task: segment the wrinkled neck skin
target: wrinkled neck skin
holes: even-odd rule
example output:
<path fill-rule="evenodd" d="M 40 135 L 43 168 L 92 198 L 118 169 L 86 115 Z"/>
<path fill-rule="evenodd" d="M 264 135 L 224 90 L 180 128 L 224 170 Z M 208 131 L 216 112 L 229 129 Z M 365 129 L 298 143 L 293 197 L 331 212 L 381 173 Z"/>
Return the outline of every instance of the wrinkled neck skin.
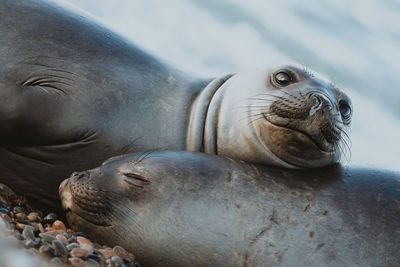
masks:
<path fill-rule="evenodd" d="M 220 77 L 213 80 L 199 93 L 195 99 L 192 104 L 189 121 L 186 145 L 187 150 L 192 151 L 196 151 L 205 152 L 211 154 L 216 154 L 215 147 L 210 145 L 214 144 L 214 135 L 209 136 L 205 137 L 204 135 L 207 127 L 206 122 L 208 118 L 212 118 L 214 117 L 211 113 L 216 111 L 212 108 L 211 103 L 218 91 L 224 84 L 227 80 L 234 75 L 226 75 L 221 77 Z M 213 139 L 206 144 L 210 147 L 206 147 L 205 141 L 209 138 Z M 216 127 L 212 127 L 213 129 Z"/>
<path fill-rule="evenodd" d="M 257 135 L 258 128 L 253 124 L 254 117 L 250 108 L 248 100 L 250 95 L 256 96 L 265 92 L 253 88 L 264 88 L 264 86 L 256 83 L 264 82 L 264 79 L 236 79 L 243 74 L 237 74 L 218 78 L 211 82 L 197 97 L 193 103 L 188 131 L 187 142 L 187 150 L 192 151 L 198 151 L 216 155 L 224 156 L 250 162 L 259 163 L 293 169 L 300 169 L 299 167 L 286 162 L 281 159 L 271 152 L 267 146 L 263 145 Z M 243 90 L 230 91 L 230 83 L 236 83 L 234 88 L 242 88 Z M 255 92 L 248 92 L 251 90 Z"/>

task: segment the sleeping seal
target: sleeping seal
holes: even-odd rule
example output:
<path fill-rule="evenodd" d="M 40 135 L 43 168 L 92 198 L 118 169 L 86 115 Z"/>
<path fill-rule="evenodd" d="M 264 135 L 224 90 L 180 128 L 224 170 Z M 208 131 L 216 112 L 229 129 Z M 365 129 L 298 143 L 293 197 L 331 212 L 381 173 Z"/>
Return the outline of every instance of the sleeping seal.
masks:
<path fill-rule="evenodd" d="M 61 180 L 75 170 L 83 170 L 97 166 L 107 158 L 126 153 L 159 149 L 188 150 L 205 152 L 260 163 L 290 168 L 302 168 L 319 167 L 336 162 L 342 150 L 352 112 L 351 102 L 345 94 L 327 82 L 295 66 L 277 67 L 272 66 L 263 70 L 209 79 L 192 77 L 168 66 L 144 52 L 128 41 L 100 25 L 80 12 L 49 1 L 31 0 L 3 0 L 0 9 L 0 97 L 2 101 L 0 108 L 0 182 L 8 185 L 19 194 L 25 194 L 33 204 L 44 208 L 57 208 L 56 193 Z"/>
<path fill-rule="evenodd" d="M 387 171 L 349 167 L 345 168 L 337 164 L 326 168 L 293 171 L 239 162 L 229 159 L 199 153 L 162 151 L 149 154 L 133 154 L 109 160 L 100 167 L 88 171 L 75 173 L 60 185 L 60 196 L 70 224 L 75 230 L 87 232 L 94 240 L 120 245 L 132 251 L 144 266 L 355 266 L 399 266 L 398 247 L 400 240 L 400 175 Z"/>

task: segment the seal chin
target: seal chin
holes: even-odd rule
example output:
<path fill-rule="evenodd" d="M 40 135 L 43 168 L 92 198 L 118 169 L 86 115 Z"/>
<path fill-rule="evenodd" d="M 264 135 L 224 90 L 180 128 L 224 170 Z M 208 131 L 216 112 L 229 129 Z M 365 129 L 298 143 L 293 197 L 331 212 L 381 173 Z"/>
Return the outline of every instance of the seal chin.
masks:
<path fill-rule="evenodd" d="M 281 125 L 273 123 L 272 121 L 268 119 L 268 118 L 264 113 L 264 117 L 267 122 L 273 126 L 279 128 L 281 128 L 292 131 L 294 132 L 296 136 L 300 137 L 301 140 L 306 139 L 308 139 L 310 143 L 312 143 L 316 146 L 323 152 L 330 153 L 334 153 L 335 151 L 335 146 L 326 141 L 326 140 L 322 134 L 318 135 L 313 135 L 301 129 L 294 127 L 289 126 L 291 125 Z"/>
<path fill-rule="evenodd" d="M 81 215 L 69 209 L 66 209 L 66 217 L 70 225 L 75 229 L 79 228 L 83 225 L 87 225 L 85 226 L 91 225 L 96 227 L 109 228 L 113 227 L 113 225 L 111 224 L 103 224 L 95 222 L 87 218 L 88 216 L 89 215 L 84 213 Z"/>
<path fill-rule="evenodd" d="M 304 132 L 299 130 L 277 125 L 266 119 L 258 134 L 261 142 L 277 157 L 286 162 L 300 168 L 312 168 L 326 166 L 337 162 L 339 158 L 337 152 L 333 146 L 329 146 L 319 140 Z"/>

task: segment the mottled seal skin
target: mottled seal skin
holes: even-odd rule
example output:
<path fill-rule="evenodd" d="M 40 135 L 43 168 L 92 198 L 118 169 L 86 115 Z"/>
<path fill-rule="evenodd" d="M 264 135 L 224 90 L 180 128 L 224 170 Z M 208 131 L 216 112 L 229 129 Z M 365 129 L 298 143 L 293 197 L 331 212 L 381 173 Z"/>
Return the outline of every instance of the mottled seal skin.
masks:
<path fill-rule="evenodd" d="M 191 150 L 232 157 L 248 161 L 293 168 L 309 168 L 330 164 L 338 160 L 351 115 L 351 103 L 343 93 L 326 82 L 295 66 L 275 67 L 241 75 L 229 75 L 213 79 L 195 78 L 163 64 L 123 38 L 105 28 L 78 11 L 48 1 L 30 0 L 2 0 L 0 7 L 0 95 L 2 101 L 0 108 L 0 182 L 8 185 L 19 194 L 24 194 L 37 207 L 57 209 L 57 188 L 62 179 L 75 170 L 84 170 L 97 166 L 107 158 L 121 154 L 158 149 Z"/>
<path fill-rule="evenodd" d="M 76 172 L 60 185 L 60 196 L 69 222 L 74 229 L 88 233 L 92 239 L 123 246 L 134 253 L 143 266 L 365 266 L 399 266 L 398 247 L 400 240 L 400 175 L 389 171 L 366 169 L 336 165 L 319 169 L 295 171 L 250 164 L 201 153 L 164 151 L 147 154 L 135 154 L 112 159 L 100 167 L 84 172 Z"/>

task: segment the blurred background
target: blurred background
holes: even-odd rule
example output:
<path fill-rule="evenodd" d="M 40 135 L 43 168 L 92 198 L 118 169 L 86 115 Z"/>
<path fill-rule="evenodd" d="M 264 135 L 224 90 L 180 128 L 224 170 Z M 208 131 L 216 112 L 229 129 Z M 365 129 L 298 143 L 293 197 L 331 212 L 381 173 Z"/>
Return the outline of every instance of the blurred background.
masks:
<path fill-rule="evenodd" d="M 308 67 L 326 76 L 347 93 L 353 99 L 354 113 L 351 136 L 352 144 L 351 159 L 343 164 L 388 168 L 400 171 L 400 2 L 395 0 L 349 0 L 345 1 L 327 0 L 292 1 L 286 0 L 275 1 L 255 0 L 121 0 L 66 0 L 95 16 L 97 20 L 133 41 L 135 44 L 173 66 L 196 75 L 210 77 L 247 70 L 273 64 L 296 62 Z"/>

